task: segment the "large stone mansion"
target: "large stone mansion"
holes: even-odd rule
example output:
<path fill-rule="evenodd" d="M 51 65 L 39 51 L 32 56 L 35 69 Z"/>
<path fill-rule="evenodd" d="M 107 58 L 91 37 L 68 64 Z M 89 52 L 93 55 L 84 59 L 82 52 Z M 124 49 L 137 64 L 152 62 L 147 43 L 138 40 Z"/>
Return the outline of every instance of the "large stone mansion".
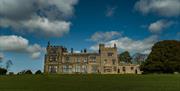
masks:
<path fill-rule="evenodd" d="M 131 64 L 127 64 L 119 62 L 118 61 L 118 55 L 117 48 L 115 44 L 114 45 L 113 47 L 105 47 L 105 45 L 103 44 L 99 44 L 99 52 L 95 53 L 88 53 L 86 49 L 85 49 L 79 53 L 74 53 L 72 48 L 70 53 L 69 51 L 68 53 L 67 48 L 66 48 L 62 46 L 52 46 L 48 41 L 48 45 L 46 49 L 47 51 L 46 56 L 45 54 L 44 72 L 48 74 L 48 73 L 67 74 L 77 74 L 75 73 L 84 74 L 141 74 L 141 72 L 139 69 L 139 65 Z"/>

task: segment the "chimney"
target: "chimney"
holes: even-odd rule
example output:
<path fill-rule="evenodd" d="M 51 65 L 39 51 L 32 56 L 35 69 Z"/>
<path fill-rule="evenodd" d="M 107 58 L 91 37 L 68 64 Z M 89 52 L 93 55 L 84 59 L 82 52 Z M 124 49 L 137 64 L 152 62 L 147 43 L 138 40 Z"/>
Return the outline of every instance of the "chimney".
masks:
<path fill-rule="evenodd" d="M 84 49 L 84 53 L 87 53 L 87 49 Z"/>
<path fill-rule="evenodd" d="M 117 48 L 116 43 L 114 43 L 114 48 Z"/>
<path fill-rule="evenodd" d="M 71 48 L 71 53 L 73 53 L 73 48 Z"/>
<path fill-rule="evenodd" d="M 48 43 L 47 47 L 51 46 L 50 45 L 50 41 L 48 41 Z"/>

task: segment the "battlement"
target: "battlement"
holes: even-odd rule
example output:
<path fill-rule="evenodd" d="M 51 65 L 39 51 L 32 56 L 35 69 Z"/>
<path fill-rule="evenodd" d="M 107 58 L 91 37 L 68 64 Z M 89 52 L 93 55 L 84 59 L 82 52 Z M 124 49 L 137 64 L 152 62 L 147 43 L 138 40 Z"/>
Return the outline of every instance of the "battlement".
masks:
<path fill-rule="evenodd" d="M 99 44 L 99 49 L 117 49 L 116 45 L 115 43 L 113 47 L 107 46 L 104 45 L 106 44 Z"/>

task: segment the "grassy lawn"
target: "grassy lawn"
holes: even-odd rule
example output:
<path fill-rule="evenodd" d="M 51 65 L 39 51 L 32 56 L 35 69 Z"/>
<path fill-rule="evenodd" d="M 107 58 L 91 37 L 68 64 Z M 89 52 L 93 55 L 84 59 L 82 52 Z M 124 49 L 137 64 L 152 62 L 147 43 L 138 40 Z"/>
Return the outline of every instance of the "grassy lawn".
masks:
<path fill-rule="evenodd" d="M 180 91 L 180 75 L 22 75 L 20 76 L 0 76 L 0 91 Z"/>

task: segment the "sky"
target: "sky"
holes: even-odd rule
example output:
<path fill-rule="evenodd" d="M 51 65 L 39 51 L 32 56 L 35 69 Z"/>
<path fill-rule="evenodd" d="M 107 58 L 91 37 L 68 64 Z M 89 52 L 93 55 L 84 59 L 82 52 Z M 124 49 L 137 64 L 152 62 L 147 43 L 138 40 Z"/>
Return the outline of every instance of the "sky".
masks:
<path fill-rule="evenodd" d="M 180 40 L 180 0 L 0 0 L 0 59 L 1 61 L 0 66 L 5 67 L 6 60 L 12 60 L 13 65 L 7 71 L 17 72 L 29 69 L 33 71 L 39 70 L 43 70 L 44 60 L 44 56 L 46 52 L 46 48 L 48 40 L 53 45 L 61 45 L 67 47 L 68 49 L 73 48 L 77 52 L 85 48 L 87 48 L 89 52 L 94 52 L 98 50 L 98 44 L 103 42 L 107 46 L 112 46 L 116 43 L 118 50 L 118 52 L 121 53 L 125 51 L 129 51 L 132 55 L 135 53 L 149 54 L 153 45 L 158 41 L 167 40 Z"/>

